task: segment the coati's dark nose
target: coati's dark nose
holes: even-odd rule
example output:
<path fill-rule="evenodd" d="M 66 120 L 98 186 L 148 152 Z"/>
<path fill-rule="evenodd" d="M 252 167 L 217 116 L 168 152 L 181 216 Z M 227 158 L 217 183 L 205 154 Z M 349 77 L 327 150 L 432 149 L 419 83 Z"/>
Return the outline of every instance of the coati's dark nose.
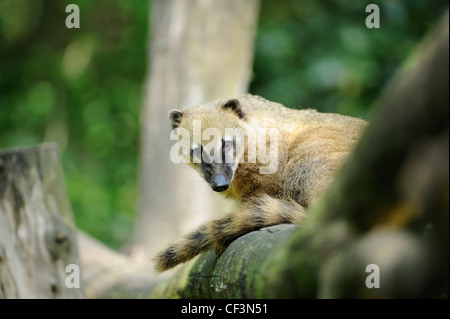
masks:
<path fill-rule="evenodd" d="M 212 189 L 217 192 L 221 192 L 227 190 L 229 186 L 229 180 L 223 175 L 215 175 L 210 185 L 211 185 Z"/>

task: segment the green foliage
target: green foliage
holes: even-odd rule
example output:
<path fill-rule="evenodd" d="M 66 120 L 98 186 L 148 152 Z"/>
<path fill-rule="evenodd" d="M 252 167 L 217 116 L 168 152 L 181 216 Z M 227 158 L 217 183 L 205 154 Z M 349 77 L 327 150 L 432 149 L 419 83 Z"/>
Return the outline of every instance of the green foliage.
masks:
<path fill-rule="evenodd" d="M 145 74 L 147 70 L 146 51 L 147 46 L 149 2 L 139 0 L 76 0 L 0 0 L 0 149 L 26 145 L 33 145 L 46 141 L 56 141 L 60 145 L 68 191 L 78 226 L 114 248 L 120 247 L 130 236 L 137 207 L 137 181 L 140 124 L 139 118 L 143 100 Z M 249 91 L 290 106 L 310 107 L 357 116 L 367 116 L 374 99 L 412 47 L 446 8 L 448 1 L 380 1 L 381 29 L 366 29 L 364 8 L 370 1 L 303 1 L 285 0 L 280 1 L 263 1 L 255 49 L 254 78 Z M 81 29 L 67 29 L 65 7 L 70 3 L 79 4 L 81 14 Z"/>
<path fill-rule="evenodd" d="M 65 24 L 65 6 L 75 1 L 34 0 L 30 1 L 0 0 L 0 148 L 24 145 L 32 145 L 47 141 L 56 141 L 60 144 L 67 187 L 78 226 L 114 247 L 118 247 L 128 239 L 132 230 L 137 203 L 137 162 L 140 113 L 143 95 L 143 83 L 146 71 L 146 49 L 149 5 L 147 1 L 76 1 L 80 9 L 81 29 L 66 29 Z"/>
<path fill-rule="evenodd" d="M 263 1 L 260 26 L 256 41 L 256 50 L 254 72 L 254 80 L 251 85 L 251 91 L 272 100 L 281 102 L 287 106 L 316 108 L 322 111 L 340 113 L 360 117 L 367 117 L 374 100 L 413 47 L 440 16 L 448 5 L 448 1 L 425 2 L 420 0 L 396 1 L 386 0 L 374 2 L 368 1 L 335 0 L 319 1 L 302 1 L 282 0 L 280 1 Z M 380 29 L 368 29 L 365 25 L 365 19 L 369 14 L 364 11 L 369 3 L 376 3 L 380 9 Z"/>

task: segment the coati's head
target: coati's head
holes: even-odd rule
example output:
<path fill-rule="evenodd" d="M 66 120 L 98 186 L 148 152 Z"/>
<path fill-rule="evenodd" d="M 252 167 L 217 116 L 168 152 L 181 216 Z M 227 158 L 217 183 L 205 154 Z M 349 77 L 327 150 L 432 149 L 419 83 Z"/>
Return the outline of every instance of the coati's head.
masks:
<path fill-rule="evenodd" d="M 186 108 L 182 111 L 174 109 L 169 112 L 169 119 L 173 130 L 172 132 L 171 139 L 176 136 L 178 143 L 178 147 L 176 150 L 176 155 L 181 156 L 182 161 L 188 164 L 199 172 L 214 191 L 221 192 L 227 190 L 234 177 L 235 172 L 244 153 L 244 133 L 246 117 L 239 102 L 236 98 L 231 100 L 215 102 L 209 104 Z"/>

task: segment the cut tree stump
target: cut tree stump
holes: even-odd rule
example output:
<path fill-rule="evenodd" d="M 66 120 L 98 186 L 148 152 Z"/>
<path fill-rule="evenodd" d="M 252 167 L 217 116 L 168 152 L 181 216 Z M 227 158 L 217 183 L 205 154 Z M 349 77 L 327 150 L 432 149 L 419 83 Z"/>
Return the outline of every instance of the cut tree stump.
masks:
<path fill-rule="evenodd" d="M 84 296 L 81 287 L 77 289 L 79 274 L 79 261 L 76 240 L 76 231 L 70 204 L 66 191 L 57 145 L 53 143 L 47 143 L 35 147 L 17 148 L 0 152 L 0 298 L 80 298 Z"/>

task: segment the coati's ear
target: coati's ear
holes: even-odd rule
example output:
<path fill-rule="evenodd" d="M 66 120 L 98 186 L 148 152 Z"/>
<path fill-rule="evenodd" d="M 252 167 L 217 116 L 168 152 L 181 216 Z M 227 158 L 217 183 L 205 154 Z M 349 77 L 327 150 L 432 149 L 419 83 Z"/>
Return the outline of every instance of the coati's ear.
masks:
<path fill-rule="evenodd" d="M 169 119 L 172 129 L 174 129 L 178 127 L 180 123 L 183 116 L 183 112 L 179 110 L 175 109 L 172 109 L 169 113 Z"/>
<path fill-rule="evenodd" d="M 234 112 L 240 119 L 245 120 L 246 118 L 246 116 L 242 109 L 242 108 L 239 101 L 236 99 L 231 99 L 222 105 L 223 110 L 224 109 L 228 109 Z"/>

